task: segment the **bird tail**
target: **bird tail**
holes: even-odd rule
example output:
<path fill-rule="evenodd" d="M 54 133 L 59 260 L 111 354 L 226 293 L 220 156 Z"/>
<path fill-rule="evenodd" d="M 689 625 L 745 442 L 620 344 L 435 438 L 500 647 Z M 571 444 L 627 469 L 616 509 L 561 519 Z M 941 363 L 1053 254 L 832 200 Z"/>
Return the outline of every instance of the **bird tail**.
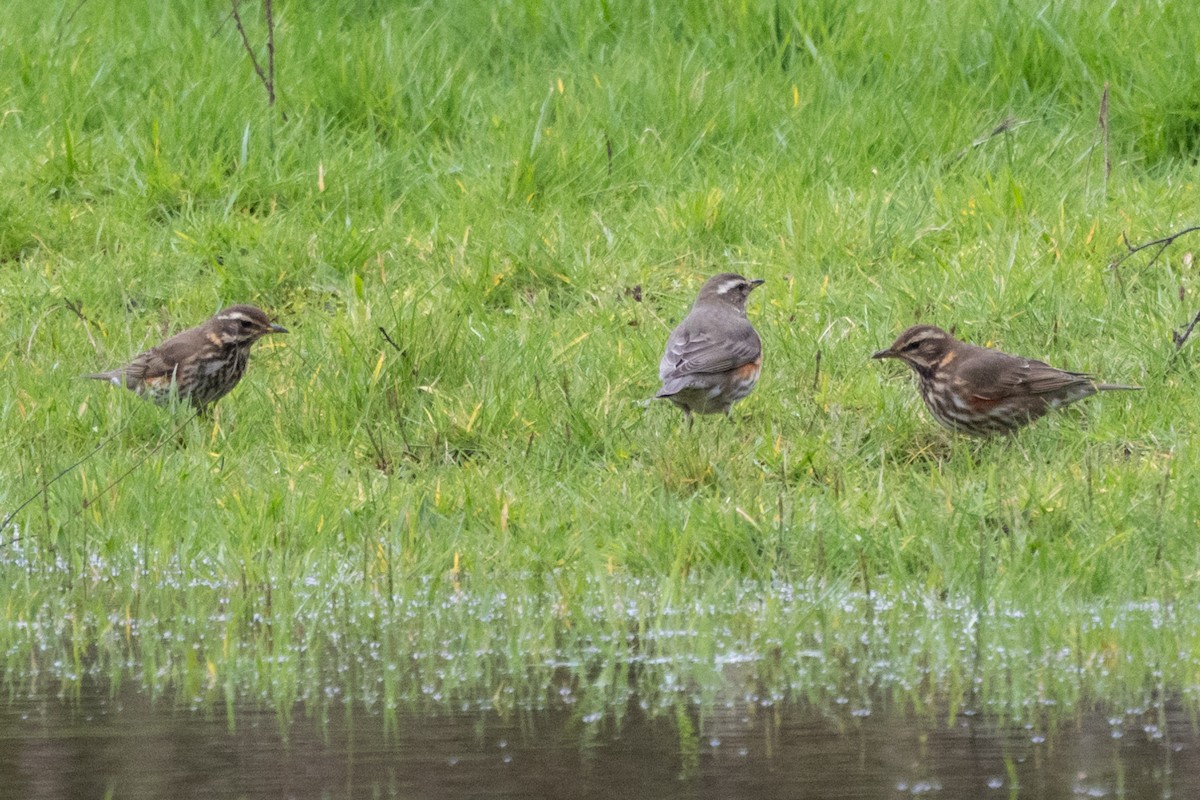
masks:
<path fill-rule="evenodd" d="M 1097 391 L 1139 391 L 1143 389 L 1143 387 L 1132 385 L 1126 385 L 1102 383 L 1098 383 L 1096 386 Z"/>
<path fill-rule="evenodd" d="M 669 380 L 654 394 L 654 399 L 658 399 L 662 397 L 670 397 L 673 395 L 678 395 L 679 391 L 684 389 L 685 384 L 681 381 L 677 379 L 675 380 Z"/>
<path fill-rule="evenodd" d="M 668 398 L 678 393 L 689 386 L 686 376 L 665 379 L 662 386 L 655 395 L 655 399 Z"/>

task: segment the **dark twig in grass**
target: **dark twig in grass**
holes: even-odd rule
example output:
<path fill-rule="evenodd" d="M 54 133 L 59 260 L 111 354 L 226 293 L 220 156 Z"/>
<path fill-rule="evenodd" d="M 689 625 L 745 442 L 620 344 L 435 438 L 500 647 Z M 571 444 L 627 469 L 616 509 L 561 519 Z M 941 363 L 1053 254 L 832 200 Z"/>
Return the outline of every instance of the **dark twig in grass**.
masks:
<path fill-rule="evenodd" d="M 35 500 L 45 495 L 49 487 L 66 475 L 84 463 L 117 437 L 123 434 L 130 424 L 125 425 L 99 442 L 92 450 L 62 470 L 49 480 L 43 481 L 42 485 L 36 492 L 21 503 L 0 522 L 0 534 L 4 531 L 17 514 Z M 8 542 L 0 542 L 0 547 L 15 541 L 15 539 Z"/>
<path fill-rule="evenodd" d="M 221 32 L 228 20 L 232 19 L 233 17 L 232 13 L 221 18 L 219 23 L 212 33 L 210 37 L 215 39 Z"/>
<path fill-rule="evenodd" d="M 1126 233 L 1122 231 L 1122 240 L 1127 251 L 1109 263 L 1109 268 L 1120 275 L 1119 270 L 1120 265 L 1137 253 L 1150 248 L 1157 248 L 1146 266 L 1151 266 L 1158 260 L 1166 249 L 1182 236 L 1200 230 L 1200 225 L 1193 225 L 1180 230 L 1166 236 L 1137 245 L 1132 245 L 1129 241 Z M 1171 333 L 1176 352 L 1180 351 L 1200 322 L 1200 310 L 1182 331 L 1176 330 Z"/>
<path fill-rule="evenodd" d="M 244 47 L 250 58 L 254 69 L 264 86 L 268 95 L 268 106 L 274 106 L 276 98 L 275 89 L 274 39 L 273 5 L 272 0 L 264 0 L 264 15 L 267 27 L 267 68 L 265 72 L 259 61 L 250 42 L 239 11 L 240 0 L 231 0 L 231 14 L 242 40 Z"/>
<path fill-rule="evenodd" d="M 1092 513 L 1094 502 L 1094 489 L 1092 457 L 1084 457 L 1084 467 L 1087 491 L 1086 494 L 1086 504 L 1088 512 Z"/>
<path fill-rule="evenodd" d="M 36 492 L 21 503 L 0 522 L 0 534 L 4 531 L 17 514 L 35 500 L 42 496 L 51 485 L 90 458 L 118 434 L 113 435 L 103 440 L 84 456 L 61 471 L 48 481 L 43 481 L 42 485 Z M 16 539 L 6 542 L 0 542 L 0 547 L 10 543 Z"/>
<path fill-rule="evenodd" d="M 202 414 L 197 409 L 165 437 L 151 450 L 94 496 L 84 500 L 80 508 L 69 517 L 67 523 L 75 519 L 102 496 L 123 480 L 180 433 L 186 425 Z M 118 436 L 122 434 L 128 426 L 128 422 L 121 429 L 102 440 L 93 450 L 43 484 L 37 493 L 27 499 L 0 522 L 0 533 L 4 530 L 15 516 L 30 503 L 39 497 L 46 497 L 49 486 L 93 456 L 97 452 Z M 0 543 L 0 548 L 16 542 L 18 537 Z"/>
<path fill-rule="evenodd" d="M 976 149 L 996 137 L 1029 123 L 1027 121 L 1023 121 L 1011 116 L 1004 119 L 998 124 L 987 134 L 973 141 L 971 147 Z"/>
<path fill-rule="evenodd" d="M 1104 85 L 1100 106 L 1098 121 L 1102 136 L 1104 165 L 1103 197 L 1108 199 L 1108 184 L 1112 169 L 1110 152 L 1109 117 L 1109 85 L 1106 81 Z"/>
<path fill-rule="evenodd" d="M 815 394 L 819 387 L 821 360 L 822 356 L 821 350 L 818 348 L 815 352 L 815 363 L 812 390 Z"/>
<path fill-rule="evenodd" d="M 1126 233 L 1122 231 L 1122 240 L 1127 250 L 1120 257 L 1110 262 L 1109 269 L 1115 270 L 1133 255 L 1143 250 L 1154 247 L 1158 248 L 1146 266 L 1152 266 L 1165 250 L 1179 238 L 1187 234 L 1200 230 L 1200 225 L 1188 227 L 1164 237 L 1135 246 L 1130 244 Z"/>
<path fill-rule="evenodd" d="M 404 355 L 404 351 L 402 349 L 392 338 L 384 327 L 380 326 L 377 328 L 386 342 L 393 347 L 396 351 L 402 355 Z"/>
<path fill-rule="evenodd" d="M 1029 120 L 1020 120 L 1015 117 L 1010 116 L 1005 118 L 988 133 L 974 140 L 968 147 L 964 148 L 947 160 L 947 166 L 954 164 L 968 155 L 972 150 L 980 148 L 996 137 L 1014 130 L 1029 123 Z"/>
<path fill-rule="evenodd" d="M 1176 353 L 1178 352 L 1190 337 L 1198 324 L 1200 324 L 1200 311 L 1196 315 L 1181 333 L 1177 330 L 1172 332 L 1172 336 L 1175 346 Z"/>
<path fill-rule="evenodd" d="M 405 426 L 403 424 L 399 426 L 399 434 L 405 449 L 405 454 L 410 460 L 415 461 L 417 460 L 417 456 L 413 446 L 410 443 L 407 435 Z"/>
<path fill-rule="evenodd" d="M 365 427 L 365 432 L 370 444 L 375 454 L 375 466 L 380 472 L 390 475 L 393 470 L 392 460 L 388 457 L 385 449 L 382 435 L 368 424 Z"/>
<path fill-rule="evenodd" d="M 99 355 L 100 349 L 91 331 L 91 327 L 94 323 L 89 318 L 84 315 L 81 302 L 66 299 L 64 302 L 65 307 L 70 311 L 75 314 L 84 325 L 85 333 L 95 352 Z"/>
<path fill-rule="evenodd" d="M 166 436 L 153 448 L 119 476 L 90 498 L 85 498 L 80 508 L 68 520 L 73 519 L 83 512 L 143 464 L 169 442 L 174 440 L 188 423 L 201 416 L 201 411 L 195 411 Z"/>
<path fill-rule="evenodd" d="M 267 27 L 268 73 L 270 77 L 270 85 L 268 89 L 270 102 L 268 103 L 273 106 L 275 99 L 275 50 L 274 31 L 273 8 L 273 0 L 264 0 L 264 16 Z"/>

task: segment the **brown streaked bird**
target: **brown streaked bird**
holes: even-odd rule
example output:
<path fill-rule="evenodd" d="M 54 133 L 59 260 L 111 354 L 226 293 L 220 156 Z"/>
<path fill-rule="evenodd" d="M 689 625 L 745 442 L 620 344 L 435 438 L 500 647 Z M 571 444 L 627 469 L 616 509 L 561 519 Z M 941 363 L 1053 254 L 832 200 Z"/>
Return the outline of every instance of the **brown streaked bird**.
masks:
<path fill-rule="evenodd" d="M 159 405 L 166 405 L 173 395 L 190 402 L 200 414 L 235 387 L 244 373 L 252 344 L 264 335 L 288 332 L 286 328 L 272 322 L 262 310 L 252 305 L 234 305 L 223 310 L 199 326 L 184 331 L 140 354 L 126 365 L 112 371 L 82 376 L 90 379 L 103 380 L 127 388 Z"/>
<path fill-rule="evenodd" d="M 1090 375 L 1057 369 L 1042 362 L 959 341 L 947 332 L 931 325 L 916 325 L 903 332 L 890 347 L 872 354 L 874 359 L 894 358 L 903 361 L 916 373 L 922 398 L 936 421 L 949 429 L 979 436 L 1013 432 L 1052 410 L 1102 391 L 1119 390 L 1137 390 L 1141 387 L 1096 382 Z"/>
<path fill-rule="evenodd" d="M 662 386 L 654 397 L 667 399 L 683 409 L 690 427 L 693 414 L 729 413 L 733 404 L 750 394 L 760 374 L 762 361 L 761 340 L 746 316 L 746 301 L 751 292 L 765 281 L 760 279 L 750 280 L 735 273 L 723 273 L 710 278 L 702 287 L 689 313 L 670 335 L 658 369 Z"/>

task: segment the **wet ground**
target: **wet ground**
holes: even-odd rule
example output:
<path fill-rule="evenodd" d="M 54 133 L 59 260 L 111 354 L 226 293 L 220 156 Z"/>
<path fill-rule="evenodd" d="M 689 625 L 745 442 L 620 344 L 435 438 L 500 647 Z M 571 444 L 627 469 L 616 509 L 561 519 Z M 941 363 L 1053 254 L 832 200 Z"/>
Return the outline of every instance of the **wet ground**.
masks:
<path fill-rule="evenodd" d="M 380 714 L 329 710 L 325 721 L 308 716 L 301 707 L 287 723 L 273 710 L 243 707 L 187 710 L 130 690 L 93 689 L 67 701 L 52 695 L 9 697 L 0 704 L 0 798 L 111 797 L 115 800 L 151 798 L 549 797 L 662 798 L 878 798 L 920 796 L 956 798 L 1200 797 L 1200 738 L 1190 716 L 1176 705 L 1115 711 L 1095 709 L 1066 716 L 1048 727 L 1001 725 L 980 716 L 943 713 L 934 719 L 876 703 L 870 710 L 843 705 L 824 711 L 798 704 L 723 704 L 702 713 L 688 705 L 651 714 L 633 702 L 619 714 L 587 714 L 574 707 L 500 714 L 492 711 Z"/>

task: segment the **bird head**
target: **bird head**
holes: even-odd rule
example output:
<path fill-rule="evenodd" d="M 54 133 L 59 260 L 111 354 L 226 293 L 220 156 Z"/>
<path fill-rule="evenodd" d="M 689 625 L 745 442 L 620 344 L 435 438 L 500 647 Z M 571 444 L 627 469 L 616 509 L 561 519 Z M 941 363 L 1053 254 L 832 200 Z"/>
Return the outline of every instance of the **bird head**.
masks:
<path fill-rule="evenodd" d="M 219 337 L 223 344 L 230 345 L 250 344 L 265 335 L 276 333 L 288 333 L 287 329 L 280 325 L 273 323 L 261 309 L 251 305 L 235 305 L 221 311 L 209 321 L 210 333 Z"/>
<path fill-rule="evenodd" d="M 928 325 L 916 325 L 905 330 L 888 348 L 876 352 L 872 355 L 873 359 L 895 358 L 904 362 L 919 372 L 927 372 L 933 370 L 957 344 L 957 340 L 950 334 L 936 326 Z"/>
<path fill-rule="evenodd" d="M 702 287 L 697 298 L 696 304 L 718 304 L 731 306 L 745 315 L 746 301 L 752 290 L 764 283 L 764 279 L 748 279 L 738 274 L 732 273 L 723 273 L 710 278 Z"/>

